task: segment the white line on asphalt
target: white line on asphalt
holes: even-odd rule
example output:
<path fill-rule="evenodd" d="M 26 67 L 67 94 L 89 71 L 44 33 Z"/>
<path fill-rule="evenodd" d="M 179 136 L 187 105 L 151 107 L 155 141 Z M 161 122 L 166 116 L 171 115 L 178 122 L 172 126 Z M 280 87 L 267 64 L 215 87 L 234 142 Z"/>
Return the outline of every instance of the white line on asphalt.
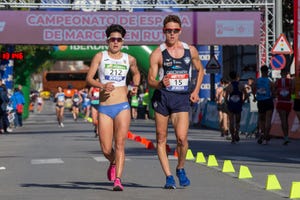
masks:
<path fill-rule="evenodd" d="M 98 162 L 107 162 L 108 161 L 104 156 L 100 156 L 98 157 L 94 157 L 92 158 Z M 127 158 L 124 160 L 128 161 L 131 159 L 127 159 Z"/>
<path fill-rule="evenodd" d="M 61 159 L 59 158 L 52 158 L 50 159 L 35 159 L 31 160 L 31 164 L 35 165 L 40 164 L 60 164 L 65 162 Z"/>
<path fill-rule="evenodd" d="M 6 169 L 3 165 L 2 167 L 1 165 L 0 170 L 5 170 Z"/>

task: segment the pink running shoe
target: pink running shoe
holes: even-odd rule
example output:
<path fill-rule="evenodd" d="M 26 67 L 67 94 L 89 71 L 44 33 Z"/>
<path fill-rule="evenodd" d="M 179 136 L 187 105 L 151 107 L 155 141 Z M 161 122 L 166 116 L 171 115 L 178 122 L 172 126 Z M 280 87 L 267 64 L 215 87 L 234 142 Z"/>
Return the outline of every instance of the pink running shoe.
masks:
<path fill-rule="evenodd" d="M 114 181 L 116 177 L 116 165 L 114 164 L 110 164 L 110 165 L 107 171 L 107 177 L 109 181 Z"/>
<path fill-rule="evenodd" d="M 121 179 L 120 178 L 116 178 L 114 181 L 113 191 L 123 191 L 124 188 L 123 187 L 121 183 Z"/>

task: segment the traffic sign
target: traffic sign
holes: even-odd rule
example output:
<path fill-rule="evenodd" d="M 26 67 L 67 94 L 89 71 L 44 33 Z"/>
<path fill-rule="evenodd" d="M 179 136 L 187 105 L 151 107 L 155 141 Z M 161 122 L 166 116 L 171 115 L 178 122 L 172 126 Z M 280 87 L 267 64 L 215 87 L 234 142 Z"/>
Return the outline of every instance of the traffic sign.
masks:
<path fill-rule="evenodd" d="M 213 55 L 208 62 L 205 68 L 206 69 L 206 73 L 219 73 L 221 68 L 221 67 L 215 56 Z"/>
<path fill-rule="evenodd" d="M 280 34 L 279 38 L 276 40 L 275 44 L 272 49 L 271 52 L 273 54 L 292 54 L 293 52 L 292 48 L 290 44 L 287 40 L 285 35 L 284 34 Z"/>
<path fill-rule="evenodd" d="M 276 70 L 280 70 L 284 68 L 285 68 L 286 64 L 286 59 L 284 55 L 282 54 L 279 54 L 272 56 L 270 62 L 272 69 Z"/>

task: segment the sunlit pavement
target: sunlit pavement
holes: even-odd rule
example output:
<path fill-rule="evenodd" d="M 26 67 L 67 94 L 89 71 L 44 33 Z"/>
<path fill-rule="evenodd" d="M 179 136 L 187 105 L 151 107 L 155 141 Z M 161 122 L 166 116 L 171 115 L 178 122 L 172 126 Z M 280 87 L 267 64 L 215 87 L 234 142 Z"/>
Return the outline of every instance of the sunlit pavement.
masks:
<path fill-rule="evenodd" d="M 98 140 L 94 135 L 92 124 L 81 119 L 76 122 L 72 119 L 71 113 L 66 109 L 64 128 L 59 127 L 56 121 L 53 102 L 47 101 L 43 111 L 39 113 L 32 113 L 28 119 L 24 121 L 24 127 L 15 129 L 13 133 L 0 135 L 0 199 L 29 199 L 33 200 L 48 199 L 135 199 L 231 199 L 285 199 L 290 197 L 292 182 L 300 182 L 300 153 L 300 141 L 294 140 L 287 146 L 282 146 L 282 139 L 272 139 L 268 145 L 259 145 L 254 138 L 247 138 L 242 134 L 240 142 L 234 145 L 224 138 L 220 137 L 220 133 L 215 130 L 207 130 L 202 127 L 190 128 L 189 135 L 189 151 L 187 156 L 186 167 L 187 174 L 191 180 L 191 186 L 184 189 L 179 187 L 175 190 L 170 191 L 162 189 L 165 181 L 155 150 L 137 138 L 139 137 L 151 143 L 155 149 L 155 128 L 153 120 L 137 120 L 132 122 L 130 131 L 136 138 L 128 138 L 126 145 L 126 162 L 122 180 L 125 190 L 121 192 L 112 192 L 112 183 L 107 180 L 106 175 L 108 163 L 101 153 Z M 169 131 L 168 149 L 171 168 L 174 175 L 177 161 L 175 150 L 175 136 L 171 125 Z"/>

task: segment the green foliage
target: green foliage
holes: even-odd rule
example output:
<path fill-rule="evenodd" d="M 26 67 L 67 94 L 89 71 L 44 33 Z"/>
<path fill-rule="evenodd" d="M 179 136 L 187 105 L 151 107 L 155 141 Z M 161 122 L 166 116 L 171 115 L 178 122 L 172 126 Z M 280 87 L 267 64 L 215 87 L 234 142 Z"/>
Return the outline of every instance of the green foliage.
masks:
<path fill-rule="evenodd" d="M 14 73 L 15 83 L 17 84 L 21 84 L 21 85 L 25 84 L 26 78 L 30 77 L 33 73 L 38 73 L 44 70 L 44 69 L 48 69 L 55 63 L 52 59 L 51 52 L 52 48 L 50 46 L 24 45 L 16 45 L 15 47 L 15 51 L 17 52 L 19 51 L 23 52 L 24 56 L 24 60 L 15 60 L 14 67 Z"/>

